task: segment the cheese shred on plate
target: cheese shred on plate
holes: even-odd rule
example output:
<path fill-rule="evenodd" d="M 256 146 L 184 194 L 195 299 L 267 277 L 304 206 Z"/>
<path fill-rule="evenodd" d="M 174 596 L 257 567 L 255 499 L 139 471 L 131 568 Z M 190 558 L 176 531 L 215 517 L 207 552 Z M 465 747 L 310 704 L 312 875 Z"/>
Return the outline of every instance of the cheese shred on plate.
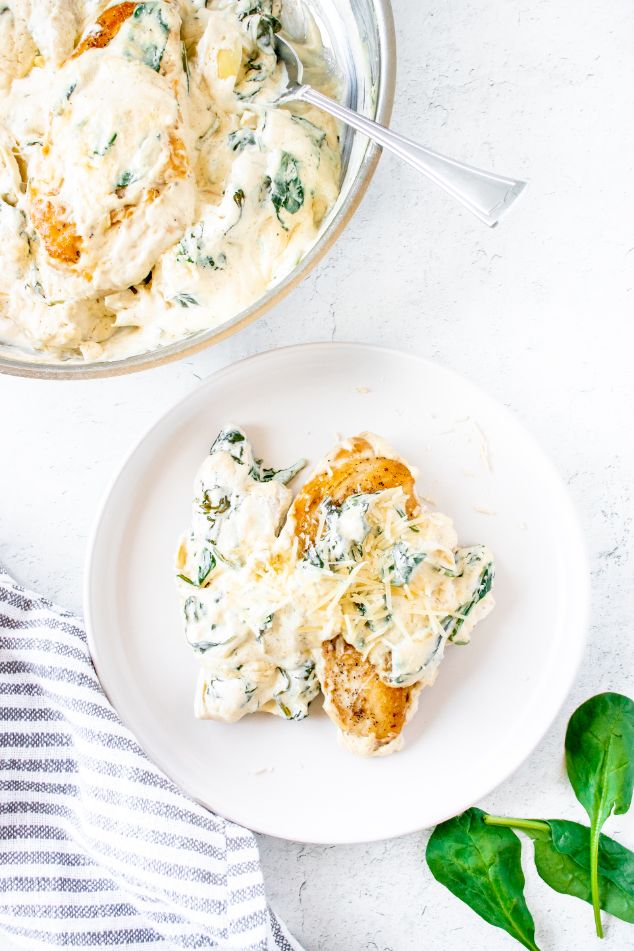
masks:
<path fill-rule="evenodd" d="M 402 486 L 349 496 L 338 506 L 327 498 L 321 503 L 315 540 L 298 558 L 298 540 L 288 484 L 304 466 L 303 460 L 282 471 L 266 467 L 255 456 L 245 433 L 235 425 L 223 428 L 195 477 L 191 526 L 179 543 L 176 562 L 177 583 L 186 639 L 202 663 L 194 702 L 197 717 L 233 721 L 260 709 L 288 719 L 304 718 L 319 690 L 319 657 L 323 643 L 340 635 L 374 666 L 382 681 L 393 687 L 433 684 L 447 642 L 467 644 L 474 624 L 491 610 L 494 569 L 492 554 L 484 545 L 459 548 L 451 519 L 424 506 L 411 519 Z M 398 458 L 379 437 L 364 434 L 387 458 Z"/>
<path fill-rule="evenodd" d="M 312 245 L 339 192 L 340 152 L 336 121 L 307 104 L 275 105 L 286 84 L 286 70 L 274 52 L 274 35 L 281 28 L 282 0 L 152 0 L 111 4 L 91 0 L 4 0 L 0 14 L 0 340 L 62 359 L 114 359 L 158 347 L 225 322 L 258 299 L 270 287 L 291 271 Z M 317 29 L 308 19 L 305 43 L 300 47 L 311 81 L 331 93 Z"/>

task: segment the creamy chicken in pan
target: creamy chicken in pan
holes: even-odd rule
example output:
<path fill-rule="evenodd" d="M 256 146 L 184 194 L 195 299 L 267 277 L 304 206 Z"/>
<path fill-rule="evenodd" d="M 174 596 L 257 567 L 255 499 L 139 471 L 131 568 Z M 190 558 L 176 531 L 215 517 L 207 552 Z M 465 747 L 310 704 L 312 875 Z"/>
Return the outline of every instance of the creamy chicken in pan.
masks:
<path fill-rule="evenodd" d="M 364 754 L 388 753 L 400 747 L 402 728 L 415 711 L 421 688 L 434 683 L 447 643 L 468 644 L 473 626 L 491 610 L 494 567 L 491 553 L 483 544 L 460 548 L 450 518 L 421 504 L 414 489 L 416 472 L 379 437 L 367 432 L 338 445 L 294 498 L 287 485 L 303 466 L 303 460 L 285 470 L 268 469 L 255 456 L 244 431 L 230 425 L 219 434 L 195 479 L 191 526 L 181 541 L 177 556 L 177 580 L 186 637 L 202 664 L 194 705 L 196 716 L 234 722 L 250 712 L 265 711 L 290 720 L 306 717 L 311 701 L 322 691 L 326 710 L 349 748 Z"/>
<path fill-rule="evenodd" d="M 0 339 L 65 359 L 113 359 L 160 346 L 227 320 L 258 299 L 267 288 L 285 276 L 311 247 L 339 191 L 340 157 L 336 123 L 323 113 L 302 104 L 276 105 L 287 76 L 274 51 L 274 33 L 280 29 L 281 0 L 151 0 L 110 5 L 94 0 L 3 0 L 0 13 Z M 314 29 L 305 46 L 307 58 L 319 61 L 319 35 Z"/>

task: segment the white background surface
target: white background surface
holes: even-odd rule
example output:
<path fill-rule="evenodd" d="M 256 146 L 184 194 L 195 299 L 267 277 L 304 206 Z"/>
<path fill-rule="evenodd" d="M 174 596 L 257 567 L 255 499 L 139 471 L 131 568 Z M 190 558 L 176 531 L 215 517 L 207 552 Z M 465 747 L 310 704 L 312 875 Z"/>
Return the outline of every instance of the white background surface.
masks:
<path fill-rule="evenodd" d="M 85 539 L 99 495 L 123 453 L 164 409 L 215 368 L 262 349 L 314 339 L 360 339 L 415 350 L 463 372 L 513 409 L 538 437 L 568 483 L 587 534 L 593 586 L 590 639 L 578 682 L 560 717 L 529 762 L 485 803 L 490 812 L 582 818 L 564 775 L 561 751 L 567 715 L 588 695 L 609 688 L 634 694 L 632 493 L 634 488 L 632 282 L 634 259 L 634 131 L 632 109 L 634 10 L 629 1 L 517 0 L 395 0 L 400 60 L 394 126 L 446 152 L 532 181 L 520 208 L 497 230 L 489 232 L 390 158 L 383 159 L 372 187 L 353 223 L 319 270 L 274 313 L 233 339 L 188 361 L 134 377 L 74 384 L 1 379 L 2 433 L 0 556 L 18 579 L 79 611 Z M 423 865 L 425 835 L 355 847 L 313 847 L 260 839 L 270 898 L 309 951 L 462 951 L 467 947 L 492 951 L 513 947 L 511 939 L 484 924 L 433 880 Z M 594 948 L 590 907 L 547 891 L 528 868 L 528 896 L 535 913 L 540 944 L 548 951 Z M 634 941 L 632 927 L 610 920 L 604 948 L 623 949 Z M 607 829 L 634 847 L 634 821 L 616 817 Z M 324 809 L 334 809 L 343 789 L 324 789 Z M 385 808 L 399 808 L 397 789 Z"/>

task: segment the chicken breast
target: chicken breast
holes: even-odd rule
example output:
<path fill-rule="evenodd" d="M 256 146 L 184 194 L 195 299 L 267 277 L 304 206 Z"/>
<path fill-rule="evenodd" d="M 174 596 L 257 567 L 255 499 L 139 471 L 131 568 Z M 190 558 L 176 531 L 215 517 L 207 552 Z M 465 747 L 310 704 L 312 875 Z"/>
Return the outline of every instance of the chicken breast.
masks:
<path fill-rule="evenodd" d="M 401 730 L 416 711 L 421 686 L 392 687 L 382 681 L 373 665 L 340 636 L 322 644 L 322 659 L 317 665 L 317 672 L 324 698 L 324 710 L 340 729 L 343 743 L 351 751 L 364 755 L 384 755 L 395 751 L 403 745 Z"/>
<path fill-rule="evenodd" d="M 402 746 L 401 730 L 416 710 L 421 686 L 417 684 L 403 687 L 391 686 L 383 681 L 373 664 L 342 637 L 323 642 L 316 669 L 324 697 L 324 710 L 339 728 L 343 745 L 355 752 L 366 755 L 388 754 Z M 420 507 L 415 491 L 415 475 L 401 459 L 393 455 L 380 439 L 370 434 L 362 434 L 348 440 L 327 457 L 317 471 L 298 493 L 291 509 L 289 520 L 298 539 L 300 553 L 305 553 L 315 542 L 321 520 L 320 510 L 324 502 L 340 507 L 350 496 L 374 493 L 399 487 L 405 492 L 407 516 L 413 517 Z"/>
<path fill-rule="evenodd" d="M 95 23 L 87 30 L 74 51 L 72 58 L 76 58 L 89 49 L 100 49 L 108 45 L 117 34 L 126 20 L 131 16 L 137 4 L 136 2 L 124 2 L 108 8 L 97 18 Z"/>
<path fill-rule="evenodd" d="M 123 2 L 107 8 L 85 31 L 73 53 L 71 59 L 76 59 L 91 50 L 102 50 L 107 48 L 110 54 L 138 61 L 168 79 L 175 94 L 181 96 L 187 88 L 186 78 L 183 74 L 183 57 L 181 41 L 181 31 L 182 23 L 178 7 L 172 0 L 153 0 L 149 3 Z"/>
<path fill-rule="evenodd" d="M 121 4 L 106 11 L 86 34 L 72 57 L 55 77 L 59 85 L 59 102 L 50 116 L 41 150 L 34 155 L 29 170 L 27 209 L 38 239 L 34 246 L 45 296 L 50 300 L 78 299 L 121 290 L 145 279 L 159 255 L 180 236 L 194 213 L 195 185 L 188 157 L 177 85 L 184 74 L 180 58 L 180 19 L 173 5 L 159 0 L 151 4 Z"/>
<path fill-rule="evenodd" d="M 369 434 L 362 434 L 350 439 L 326 458 L 310 481 L 305 484 L 293 503 L 292 513 L 295 523 L 295 530 L 300 542 L 300 552 L 304 552 L 310 544 L 314 542 L 320 519 L 319 508 L 325 499 L 330 499 L 334 505 L 340 505 L 351 495 L 371 493 L 401 486 L 407 495 L 407 514 L 413 516 L 419 507 L 414 488 L 415 477 L 405 463 L 399 458 L 382 454 L 380 442 Z"/>

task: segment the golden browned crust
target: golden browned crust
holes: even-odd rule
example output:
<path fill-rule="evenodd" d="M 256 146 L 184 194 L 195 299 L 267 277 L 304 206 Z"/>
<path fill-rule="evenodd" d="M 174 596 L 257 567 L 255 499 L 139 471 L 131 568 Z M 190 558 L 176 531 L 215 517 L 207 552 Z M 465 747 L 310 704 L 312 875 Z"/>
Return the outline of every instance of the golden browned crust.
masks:
<path fill-rule="evenodd" d="M 340 635 L 322 645 L 322 662 L 316 666 L 325 700 L 324 709 L 341 730 L 346 743 L 366 755 L 380 752 L 397 740 L 409 716 L 413 713 L 419 690 L 418 686 L 398 688 L 387 685 L 380 678 L 376 668 Z M 326 498 L 338 507 L 351 495 L 377 492 L 391 488 L 402 487 L 406 496 L 406 510 L 411 518 L 418 512 L 419 504 L 415 491 L 415 479 L 408 467 L 400 460 L 379 454 L 370 441 L 361 435 L 352 438 L 330 456 L 320 471 L 304 485 L 294 500 L 291 512 L 301 555 L 315 541 L 319 523 L 319 507 Z"/>
<path fill-rule="evenodd" d="M 347 737 L 364 741 L 364 752 L 375 752 L 398 738 L 407 720 L 410 707 L 418 692 L 416 687 L 391 687 L 380 680 L 373 665 L 340 636 L 322 645 L 321 686 L 326 699 L 325 710 Z"/>
<path fill-rule="evenodd" d="M 73 223 L 65 217 L 65 210 L 49 196 L 40 196 L 32 188 L 29 195 L 29 212 L 34 227 L 38 233 L 50 257 L 66 265 L 76 265 L 81 257 L 81 239 L 76 233 Z"/>
<path fill-rule="evenodd" d="M 71 58 L 77 57 L 89 49 L 99 49 L 107 46 L 119 31 L 122 25 L 132 14 L 137 4 L 136 2 L 123 2 L 105 10 L 97 19 L 94 26 L 86 33 L 74 51 Z"/>
<path fill-rule="evenodd" d="M 183 179 L 187 177 L 190 172 L 190 166 L 187 151 L 184 143 L 181 137 L 170 131 L 169 136 L 170 153 L 169 168 L 176 180 Z"/>
<path fill-rule="evenodd" d="M 64 265 L 72 266 L 78 263 L 82 253 L 82 238 L 78 235 L 65 207 L 59 202 L 56 189 L 43 194 L 31 183 L 28 194 L 28 203 L 31 220 L 49 256 Z M 163 187 L 173 182 L 186 178 L 191 172 L 186 148 L 182 138 L 173 131 L 169 131 L 170 151 L 163 182 L 157 183 L 159 187 L 153 186 L 145 189 L 141 200 L 136 203 L 125 204 L 109 213 L 110 226 L 114 227 L 135 215 L 142 206 L 146 206 L 159 198 Z M 125 188 L 116 189 L 117 196 L 121 198 L 127 193 Z M 44 154 L 50 153 L 50 144 L 46 143 L 43 149 Z M 90 280 L 90 275 L 84 275 Z"/>
<path fill-rule="evenodd" d="M 406 465 L 398 460 L 375 454 L 372 446 L 365 438 L 358 436 L 349 441 L 349 445 L 335 453 L 330 460 L 330 468 L 320 472 L 303 487 L 292 505 L 301 554 L 314 541 L 319 521 L 319 506 L 327 497 L 336 505 L 341 505 L 349 495 L 364 493 L 375 493 L 382 490 L 401 486 L 407 495 L 407 514 L 413 516 L 418 506 L 414 488 L 414 478 Z"/>

